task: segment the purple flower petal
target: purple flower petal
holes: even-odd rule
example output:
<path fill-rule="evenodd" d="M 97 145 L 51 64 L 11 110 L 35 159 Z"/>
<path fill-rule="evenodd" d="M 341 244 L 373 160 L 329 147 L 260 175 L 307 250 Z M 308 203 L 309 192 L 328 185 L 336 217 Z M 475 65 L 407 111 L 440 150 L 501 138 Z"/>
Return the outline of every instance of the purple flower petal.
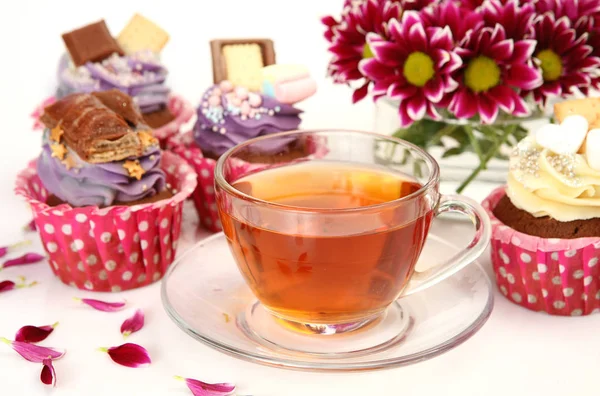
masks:
<path fill-rule="evenodd" d="M 146 349 L 139 345 L 131 343 L 127 343 L 116 347 L 106 348 L 100 348 L 99 351 L 106 352 L 115 363 L 128 367 L 135 368 L 148 366 L 151 362 L 151 359 Z"/>
<path fill-rule="evenodd" d="M 416 121 L 422 119 L 426 113 L 427 107 L 427 103 L 424 96 L 418 94 L 408 99 L 407 100 L 407 105 L 406 107 L 407 113 L 412 120 Z"/>
<path fill-rule="evenodd" d="M 407 106 L 407 101 L 400 102 L 398 113 L 399 115 L 399 120 L 400 126 L 405 127 L 410 125 L 413 123 L 413 119 L 409 116 L 406 108 Z"/>
<path fill-rule="evenodd" d="M 542 85 L 543 79 L 539 70 L 525 64 L 513 64 L 511 68 L 509 69 L 504 81 L 507 85 L 526 90 L 531 90 L 537 88 Z"/>
<path fill-rule="evenodd" d="M 44 347 L 25 342 L 15 341 L 11 341 L 5 338 L 0 337 L 0 341 L 12 346 L 13 349 L 24 358 L 29 361 L 39 363 L 43 362 L 44 359 L 50 358 L 54 360 L 57 360 L 61 358 L 65 355 L 66 351 L 62 350 L 58 350 L 53 348 Z"/>
<path fill-rule="evenodd" d="M 504 40 L 498 42 L 491 47 L 496 59 L 501 60 L 505 60 L 509 59 L 512 55 L 514 50 L 514 44 L 513 40 L 508 39 Z"/>
<path fill-rule="evenodd" d="M 56 373 L 54 367 L 52 363 L 52 359 L 44 359 L 42 362 L 43 366 L 40 377 L 41 381 L 46 385 L 51 385 L 56 388 Z"/>
<path fill-rule="evenodd" d="M 515 105 L 513 97 L 515 93 L 512 89 L 503 85 L 499 85 L 494 87 L 487 92 L 487 94 L 492 100 L 496 102 L 501 109 L 506 113 L 511 114 L 514 110 Z"/>
<path fill-rule="evenodd" d="M 3 292 L 21 288 L 31 287 L 37 285 L 37 282 L 35 281 L 28 284 L 25 283 L 25 279 L 24 277 L 20 277 L 20 283 L 16 283 L 10 280 L 0 281 L 0 292 Z"/>
<path fill-rule="evenodd" d="M 29 245 L 31 242 L 27 240 L 3 247 L 0 247 L 0 257 L 4 257 L 5 256 L 9 253 L 24 246 Z"/>
<path fill-rule="evenodd" d="M 484 94 L 479 94 L 477 102 L 479 113 L 481 120 L 484 124 L 492 124 L 495 120 L 498 114 L 498 107 L 496 103 L 490 98 L 489 98 Z"/>
<path fill-rule="evenodd" d="M 417 88 L 413 85 L 409 84 L 404 84 L 402 85 L 398 83 L 394 83 L 389 86 L 388 92 L 388 96 L 393 100 L 404 100 L 413 96 L 417 92 Z"/>
<path fill-rule="evenodd" d="M 74 298 L 75 301 L 79 301 L 97 310 L 105 312 L 114 312 L 122 310 L 126 306 L 126 302 L 107 302 L 99 300 L 83 298 L 83 299 L 78 298 Z"/>
<path fill-rule="evenodd" d="M 426 35 L 425 30 L 422 24 L 419 23 L 414 25 L 410 28 L 408 36 L 409 42 L 408 42 L 413 51 L 419 51 L 426 52 L 428 48 L 427 36 Z"/>
<path fill-rule="evenodd" d="M 531 59 L 536 47 L 537 42 L 534 40 L 520 40 L 514 43 L 513 56 L 512 54 L 511 63 L 524 63 Z"/>
<path fill-rule="evenodd" d="M 58 321 L 52 325 L 40 326 L 38 327 L 29 325 L 21 327 L 17 332 L 15 336 L 15 341 L 31 343 L 35 343 L 40 342 L 46 339 L 54 330 L 58 325 Z"/>
<path fill-rule="evenodd" d="M 388 77 L 394 73 L 392 69 L 382 64 L 374 58 L 370 58 L 368 59 L 363 59 L 359 64 L 359 69 L 362 74 L 367 77 L 373 80 L 382 80 Z"/>
<path fill-rule="evenodd" d="M 442 80 L 440 77 L 435 77 L 428 82 L 424 87 L 424 95 L 430 102 L 437 103 L 441 100 L 444 94 L 444 88 Z"/>
<path fill-rule="evenodd" d="M 478 111 L 477 107 L 477 103 L 475 95 L 471 93 L 468 89 L 462 89 L 462 90 L 454 94 L 450 107 L 451 110 L 457 118 L 465 118 L 467 119 L 473 117 Z"/>
<path fill-rule="evenodd" d="M 201 381 L 189 378 L 184 378 L 176 375 L 175 379 L 179 380 L 184 381 L 194 396 L 224 396 L 233 395 L 236 389 L 236 385 L 229 383 L 221 383 L 211 384 Z"/>
<path fill-rule="evenodd" d="M 7 280 L 0 282 L 0 292 L 3 292 L 12 290 L 16 288 L 16 284 L 13 281 Z"/>
<path fill-rule="evenodd" d="M 129 335 L 142 329 L 144 325 L 144 314 L 142 310 L 138 309 L 131 318 L 126 319 L 122 324 L 120 331 L 126 339 Z"/>
<path fill-rule="evenodd" d="M 433 34 L 430 39 L 430 46 L 434 48 L 444 48 L 449 49 L 453 47 L 452 33 L 448 25 L 443 28 L 436 28 Z"/>
<path fill-rule="evenodd" d="M 353 104 L 358 102 L 365 98 L 367 96 L 370 82 L 367 82 L 353 92 L 352 101 Z"/>
<path fill-rule="evenodd" d="M 38 263 L 46 259 L 46 257 L 37 253 L 27 253 L 19 257 L 13 259 L 7 260 L 0 266 L 0 270 L 6 268 L 16 266 L 26 265 Z"/>

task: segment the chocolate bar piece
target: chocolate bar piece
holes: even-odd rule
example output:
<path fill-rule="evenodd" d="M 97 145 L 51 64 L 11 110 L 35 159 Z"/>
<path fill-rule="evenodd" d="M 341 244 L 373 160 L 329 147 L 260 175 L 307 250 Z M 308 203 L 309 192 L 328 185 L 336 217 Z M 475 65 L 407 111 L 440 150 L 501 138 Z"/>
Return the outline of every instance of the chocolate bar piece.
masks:
<path fill-rule="evenodd" d="M 50 129 L 58 127 L 63 131 L 62 137 L 67 146 L 74 150 L 82 159 L 91 163 L 101 163 L 120 160 L 130 157 L 140 157 L 148 146 L 157 145 L 157 140 L 148 135 L 147 127 L 143 122 L 141 116 L 130 97 L 115 89 L 106 92 L 89 94 L 72 94 L 45 108 L 40 120 Z"/>
<path fill-rule="evenodd" d="M 235 85 L 244 86 L 249 89 L 255 91 L 259 91 L 262 78 L 262 68 L 276 63 L 273 41 L 269 39 L 218 39 L 210 41 L 213 66 L 213 81 L 216 84 L 224 80 L 229 80 Z"/>
<path fill-rule="evenodd" d="M 118 53 L 120 55 L 124 55 L 123 51 L 108 29 L 104 20 L 100 21 L 61 35 L 73 62 L 77 66 L 81 66 L 88 62 L 98 62 L 108 57 L 114 53 Z"/>
<path fill-rule="evenodd" d="M 175 117 L 170 110 L 166 107 L 162 108 L 162 109 L 148 113 L 143 114 L 143 119 L 147 125 L 154 129 L 159 128 L 167 124 L 175 119 Z"/>

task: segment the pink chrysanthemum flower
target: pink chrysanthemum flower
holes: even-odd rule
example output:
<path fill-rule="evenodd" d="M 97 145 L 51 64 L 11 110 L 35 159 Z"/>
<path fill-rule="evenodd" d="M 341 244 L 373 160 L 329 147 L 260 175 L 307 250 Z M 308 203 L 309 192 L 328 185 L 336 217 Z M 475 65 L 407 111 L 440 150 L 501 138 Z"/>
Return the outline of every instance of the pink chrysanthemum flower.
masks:
<path fill-rule="evenodd" d="M 533 28 L 533 21 L 535 17 L 535 9 L 533 4 L 519 0 L 508 0 L 502 1 L 496 0 L 492 0 L 486 2 L 480 10 L 486 25 L 492 27 L 498 24 L 503 25 L 507 38 L 515 40 L 531 37 L 534 33 Z"/>
<path fill-rule="evenodd" d="M 399 116 L 401 125 L 406 126 L 426 115 L 435 119 L 440 119 L 435 107 L 446 95 L 457 87 L 457 83 L 451 76 L 461 65 L 461 59 L 453 52 L 454 44 L 451 31 L 448 27 L 427 27 L 418 12 L 407 11 L 403 14 L 401 22 L 393 19 L 389 25 L 389 39 L 373 33 L 368 36 L 368 43 L 375 57 L 361 61 L 360 70 L 370 79 L 374 81 L 373 93 L 376 98 L 387 94 L 391 99 L 399 101 Z"/>
<path fill-rule="evenodd" d="M 491 0 L 456 0 L 460 7 L 464 9 L 475 10 L 479 10 L 481 6 L 482 6 L 491 1 Z M 536 0 L 517 0 L 521 4 L 527 4 L 532 3 Z M 493 0 L 498 2 L 504 4 L 512 0 Z"/>
<path fill-rule="evenodd" d="M 600 14 L 600 1 L 596 0 L 537 0 L 535 3 L 535 8 L 538 14 L 552 13 L 556 19 L 566 16 L 571 23 L 571 26 L 577 31 L 579 35 L 589 31 L 592 27 L 594 18 Z"/>
<path fill-rule="evenodd" d="M 587 44 L 588 32 L 578 35 L 567 16 L 563 16 L 557 19 L 551 12 L 536 17 L 534 23 L 535 37 L 537 44 L 534 56 L 538 61 L 542 70 L 543 84 L 533 91 L 534 100 L 539 103 L 544 104 L 549 97 L 567 95 L 577 88 L 586 89 L 591 83 L 597 72 L 600 65 L 600 58 L 592 55 L 593 48 Z"/>
<path fill-rule="evenodd" d="M 532 65 L 531 58 L 532 54 L 535 49 L 535 40 L 515 40 L 507 38 L 504 29 L 501 25 L 497 24 L 493 27 L 485 27 L 473 30 L 467 37 L 456 51 L 463 60 L 463 66 L 458 72 L 456 77 L 460 85 L 459 89 L 453 93 L 449 106 L 450 111 L 458 118 L 471 118 L 478 114 L 482 122 L 488 124 L 494 122 L 500 110 L 515 116 L 524 116 L 529 114 L 529 109 L 524 100 L 519 94 L 519 90 L 531 90 L 539 87 L 542 81 L 541 75 L 538 69 Z"/>
<path fill-rule="evenodd" d="M 423 11 L 422 16 L 428 26 L 449 26 L 455 43 L 461 42 L 469 30 L 480 27 L 483 23 L 483 19 L 480 13 L 459 7 L 459 3 L 452 1 L 440 4 L 435 7 L 429 7 Z"/>
<path fill-rule="evenodd" d="M 334 28 L 329 51 L 334 55 L 329 65 L 328 72 L 336 83 L 349 83 L 354 81 L 361 85 L 354 91 L 353 98 L 354 103 L 362 99 L 367 95 L 371 80 L 363 75 L 359 70 L 359 62 L 364 59 L 372 57 L 372 52 L 366 41 L 367 33 L 374 33 L 387 38 L 389 21 L 400 17 L 401 13 L 400 5 L 396 2 L 387 0 L 369 0 L 353 8 L 346 13 L 338 26 Z"/>

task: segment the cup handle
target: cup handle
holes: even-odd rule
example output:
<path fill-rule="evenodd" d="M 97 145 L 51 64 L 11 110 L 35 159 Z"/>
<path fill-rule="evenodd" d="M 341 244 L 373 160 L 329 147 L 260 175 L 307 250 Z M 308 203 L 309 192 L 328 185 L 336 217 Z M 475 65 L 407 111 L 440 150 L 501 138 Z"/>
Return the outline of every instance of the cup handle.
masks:
<path fill-rule="evenodd" d="M 423 290 L 453 275 L 478 258 L 485 250 L 489 242 L 491 235 L 491 224 L 488 216 L 484 209 L 475 201 L 463 196 L 452 195 L 448 196 L 442 196 L 436 212 L 435 216 L 448 212 L 454 212 L 462 214 L 468 217 L 475 227 L 475 236 L 467 247 L 449 259 L 433 267 L 421 272 L 415 271 L 406 287 L 401 295 L 403 297 Z"/>

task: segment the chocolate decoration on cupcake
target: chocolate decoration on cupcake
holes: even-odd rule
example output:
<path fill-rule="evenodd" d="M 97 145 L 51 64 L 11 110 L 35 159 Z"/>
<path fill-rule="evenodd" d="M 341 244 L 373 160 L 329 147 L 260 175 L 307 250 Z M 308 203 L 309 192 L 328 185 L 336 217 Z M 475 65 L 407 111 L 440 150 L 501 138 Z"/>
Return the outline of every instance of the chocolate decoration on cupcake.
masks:
<path fill-rule="evenodd" d="M 38 173 L 43 183 L 50 192 L 61 200 L 75 206 L 83 206 L 94 205 L 104 207 L 119 203 L 131 203 L 157 195 L 165 190 L 165 176 L 159 167 L 161 154 L 158 143 L 145 123 L 130 97 L 117 90 L 88 94 L 71 94 L 45 109 L 41 119 L 46 127 L 43 144 L 43 151 L 38 161 Z"/>
<path fill-rule="evenodd" d="M 68 54 L 61 59 L 58 72 L 59 84 L 56 97 L 61 98 L 69 94 L 81 92 L 88 93 L 116 88 L 133 97 L 148 124 L 155 128 L 159 128 L 176 119 L 168 106 L 170 90 L 165 84 L 168 72 L 159 59 L 158 54 L 168 41 L 169 36 L 162 28 L 136 13 L 115 40 L 103 21 L 89 25 L 63 35 Z"/>

